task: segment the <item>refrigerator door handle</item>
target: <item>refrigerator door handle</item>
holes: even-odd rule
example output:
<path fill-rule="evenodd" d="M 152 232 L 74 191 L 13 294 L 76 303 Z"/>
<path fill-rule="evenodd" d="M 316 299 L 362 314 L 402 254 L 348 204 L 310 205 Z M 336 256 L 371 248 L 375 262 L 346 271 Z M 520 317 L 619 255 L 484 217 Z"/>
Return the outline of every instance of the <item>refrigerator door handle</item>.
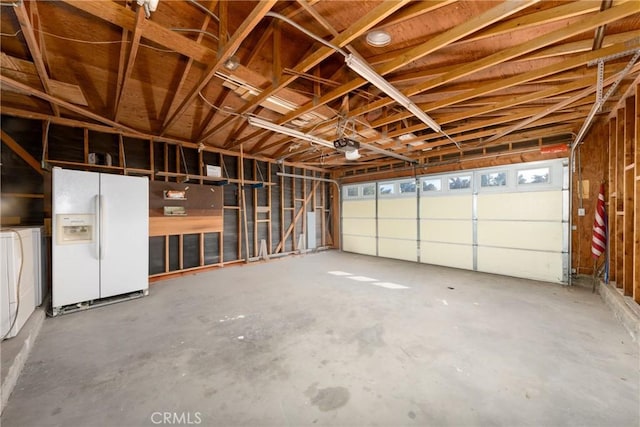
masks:
<path fill-rule="evenodd" d="M 100 202 L 100 209 L 99 214 L 100 218 L 99 229 L 100 253 L 100 260 L 104 259 L 106 251 L 106 242 L 104 238 L 106 234 L 106 229 L 105 231 L 106 223 L 105 217 L 106 213 L 106 200 L 105 196 L 101 195 L 99 196 Z"/>
<path fill-rule="evenodd" d="M 94 240 L 97 236 L 95 243 L 96 254 L 95 255 L 98 260 L 100 259 L 100 245 L 101 235 L 99 231 L 95 230 L 95 226 L 97 221 L 94 218 L 94 225 L 93 236 Z M 100 196 L 96 195 L 94 200 L 95 204 L 95 210 L 96 216 L 100 216 Z"/>

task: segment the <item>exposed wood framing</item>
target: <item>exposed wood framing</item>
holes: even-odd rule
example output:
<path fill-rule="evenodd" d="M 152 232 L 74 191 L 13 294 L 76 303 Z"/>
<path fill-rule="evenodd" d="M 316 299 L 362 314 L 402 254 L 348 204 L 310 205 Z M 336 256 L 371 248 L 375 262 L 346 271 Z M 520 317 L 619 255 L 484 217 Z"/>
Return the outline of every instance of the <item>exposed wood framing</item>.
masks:
<path fill-rule="evenodd" d="M 123 75 L 121 84 L 119 88 L 119 91 L 116 95 L 115 103 L 114 120 L 118 122 L 122 111 L 121 108 L 121 101 L 127 89 L 134 66 L 139 47 L 142 34 L 142 29 L 145 25 L 147 21 L 145 18 L 145 14 L 142 7 L 138 7 L 136 15 L 136 21 L 132 36 L 131 45 L 126 66 Z"/>
<path fill-rule="evenodd" d="M 51 88 L 50 79 L 43 57 L 44 56 L 40 46 L 39 46 L 24 2 L 20 2 L 14 6 L 14 10 L 24 37 L 30 52 L 39 77 L 45 92 L 50 95 L 52 90 Z M 53 111 L 56 116 L 60 116 L 59 104 L 49 100 L 49 102 Z M 32 4 L 36 4 L 34 0 Z"/>
<path fill-rule="evenodd" d="M 338 36 L 333 38 L 330 43 L 341 48 L 351 42 L 351 41 L 371 28 L 378 22 L 382 20 L 407 3 L 407 0 L 398 0 L 393 2 L 384 2 L 372 11 L 361 18 L 354 24 Z M 242 107 L 237 113 L 242 114 L 251 111 L 268 97 L 291 84 L 298 77 L 295 75 L 290 75 L 281 81 L 279 85 L 269 90 L 265 90 L 259 95 Z M 306 72 L 335 52 L 326 46 L 322 46 L 312 54 L 306 57 L 293 69 L 297 72 Z M 220 127 L 226 125 L 225 121 L 233 120 L 235 115 L 226 119 L 220 124 L 208 132 L 201 136 L 201 140 L 206 139 Z"/>
<path fill-rule="evenodd" d="M 7 146 L 10 149 L 15 153 L 40 175 L 44 175 L 44 173 L 39 162 L 28 152 L 18 143 L 9 135 L 3 130 L 0 130 L 1 139 Z"/>
<path fill-rule="evenodd" d="M 163 129 L 160 134 L 164 134 L 186 110 L 204 87 L 208 84 L 218 70 L 231 55 L 237 50 L 241 43 L 250 33 L 276 2 L 276 0 L 265 0 L 256 4 L 256 6 L 234 34 L 226 45 L 223 51 L 219 52 L 218 59 L 209 67 L 204 76 L 197 85 L 184 99 L 174 113 L 166 119 L 163 125 Z"/>

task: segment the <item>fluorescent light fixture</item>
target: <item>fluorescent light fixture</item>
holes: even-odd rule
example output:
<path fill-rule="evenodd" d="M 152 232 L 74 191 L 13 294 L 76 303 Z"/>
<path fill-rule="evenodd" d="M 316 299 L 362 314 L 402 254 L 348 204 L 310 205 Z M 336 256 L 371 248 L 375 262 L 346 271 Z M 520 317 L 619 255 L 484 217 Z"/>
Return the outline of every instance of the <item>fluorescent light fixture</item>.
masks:
<path fill-rule="evenodd" d="M 321 145 L 334 149 L 333 143 L 318 137 L 311 135 L 283 126 L 255 117 L 249 117 L 248 120 L 250 125 L 280 133 L 289 136 Z"/>
<path fill-rule="evenodd" d="M 362 60 L 350 53 L 345 59 L 346 65 L 358 74 L 412 113 L 415 116 L 436 132 L 441 133 L 440 125 L 436 122 L 417 106 L 405 95 L 393 86 Z"/>

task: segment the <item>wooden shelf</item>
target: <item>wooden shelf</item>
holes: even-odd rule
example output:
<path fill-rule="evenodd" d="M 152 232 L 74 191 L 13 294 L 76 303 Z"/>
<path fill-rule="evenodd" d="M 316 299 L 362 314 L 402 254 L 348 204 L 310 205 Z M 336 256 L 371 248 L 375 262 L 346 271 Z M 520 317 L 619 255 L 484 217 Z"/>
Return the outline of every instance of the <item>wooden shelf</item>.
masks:
<path fill-rule="evenodd" d="M 221 216 L 153 216 L 149 218 L 149 237 L 158 236 L 204 233 L 215 232 L 222 232 L 223 228 L 223 220 Z"/>
<path fill-rule="evenodd" d="M 169 172 L 157 172 L 156 175 L 162 177 L 170 177 L 190 179 L 201 179 L 205 181 L 218 182 L 223 181 L 227 181 L 230 183 L 239 184 L 241 180 L 237 179 L 220 177 L 215 177 L 203 175 L 189 174 Z M 256 184 L 273 185 L 272 183 L 245 179 L 243 184 Z"/>
<path fill-rule="evenodd" d="M 80 162 L 63 161 L 57 160 L 46 160 L 46 163 L 57 165 L 62 165 L 82 167 L 91 168 L 103 169 L 114 170 L 124 171 L 125 168 L 117 166 L 98 165 Z"/>
<path fill-rule="evenodd" d="M 0 196 L 3 197 L 27 198 L 42 199 L 44 199 L 44 195 L 42 194 L 20 193 L 1 193 Z"/>

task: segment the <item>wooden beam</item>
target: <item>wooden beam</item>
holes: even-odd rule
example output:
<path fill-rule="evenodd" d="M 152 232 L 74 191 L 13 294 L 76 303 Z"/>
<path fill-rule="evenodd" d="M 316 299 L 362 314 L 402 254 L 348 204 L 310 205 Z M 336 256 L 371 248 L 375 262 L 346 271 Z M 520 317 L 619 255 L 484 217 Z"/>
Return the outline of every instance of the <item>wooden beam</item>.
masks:
<path fill-rule="evenodd" d="M 384 2 L 362 17 L 338 36 L 333 38 L 330 43 L 339 47 L 343 47 L 374 26 L 378 22 L 390 15 L 408 2 L 408 0 L 398 0 L 390 2 Z M 283 89 L 292 83 L 297 77 L 297 75 L 289 75 L 287 78 L 282 80 L 277 87 L 268 90 L 264 90 L 253 99 L 245 104 L 237 113 L 243 114 L 251 110 L 273 94 Z M 335 53 L 335 51 L 326 46 L 322 46 L 312 54 L 303 59 L 293 70 L 297 72 L 305 72 L 312 68 L 331 55 Z M 200 142 L 204 140 L 214 133 L 218 129 L 226 125 L 228 121 L 234 120 L 235 115 L 226 119 L 221 123 L 201 136 Z"/>
<path fill-rule="evenodd" d="M 519 123 L 497 134 L 489 140 L 498 139 L 513 131 L 518 129 L 527 124 L 546 116 L 547 115 L 566 107 L 570 104 L 591 94 L 596 91 L 596 87 L 588 87 L 588 88 L 575 95 L 556 104 L 543 112 L 526 119 Z M 605 80 L 604 85 L 608 85 L 613 83 L 617 76 L 613 76 Z M 640 64 L 633 69 L 640 70 Z"/>
<path fill-rule="evenodd" d="M 122 105 L 121 100 L 127 88 L 134 66 L 135 61 L 140 44 L 140 40 L 142 35 L 142 31 L 147 21 L 145 18 L 145 13 L 143 7 L 138 7 L 136 18 L 136 22 L 133 33 L 131 43 L 127 64 L 125 69 L 120 90 L 116 96 L 115 105 L 114 120 L 118 122 L 122 111 L 120 107 Z"/>
<path fill-rule="evenodd" d="M 531 40 L 520 45 L 500 51 L 479 60 L 473 61 L 455 68 L 448 72 L 413 86 L 403 91 L 408 96 L 412 96 L 428 90 L 433 89 L 460 78 L 483 70 L 487 68 L 524 55 L 544 47 L 605 24 L 625 17 L 637 12 L 636 4 L 628 2 L 586 18 L 581 21 Z M 349 113 L 350 118 L 394 103 L 390 98 L 384 98 L 378 101 L 370 103 L 365 109 L 360 109 Z M 627 46 L 627 50 L 631 48 Z"/>
<path fill-rule="evenodd" d="M 198 144 L 185 140 L 168 137 L 158 137 L 154 135 L 144 133 L 133 130 L 129 131 L 119 129 L 114 126 L 112 127 L 60 117 L 9 107 L 2 106 L 2 113 L 6 115 L 34 120 L 49 121 L 52 123 L 70 127 L 81 128 L 85 127 L 92 130 L 109 134 L 121 134 L 128 137 L 139 139 L 153 140 L 159 142 L 169 143 L 174 145 L 178 144 L 186 148 L 198 149 Z M 210 146 L 205 146 L 204 151 L 236 157 L 239 155 L 238 152 Z M 265 156 L 245 154 L 245 158 L 250 159 L 254 159 L 266 162 L 276 163 L 276 160 Z M 285 161 L 284 164 L 288 166 L 306 167 L 307 166 L 291 162 Z M 310 169 L 322 172 L 327 172 L 325 168 L 310 167 Z M 0 75 L 0 83 L 3 81 Z"/>
<path fill-rule="evenodd" d="M 220 52 L 218 59 L 209 67 L 204 76 L 197 85 L 182 102 L 173 114 L 164 122 L 162 131 L 160 133 L 161 136 L 167 131 L 186 110 L 201 91 L 215 75 L 218 70 L 224 63 L 238 48 L 243 40 L 244 40 L 276 2 L 276 0 L 265 0 L 258 3 L 249 15 L 239 27 L 226 45 L 224 51 Z"/>
<path fill-rule="evenodd" d="M 417 94 L 457 79 L 483 70 L 487 68 L 524 55 L 531 52 L 561 41 L 573 36 L 634 14 L 638 12 L 637 4 L 631 1 L 591 16 L 585 17 L 578 22 L 535 38 L 517 46 L 503 50 L 476 61 L 469 62 L 442 76 L 427 81 L 414 86 L 405 92 L 408 96 Z"/>
<path fill-rule="evenodd" d="M 634 266 L 633 277 L 633 298 L 635 302 L 640 304 L 640 82 L 636 81 L 634 84 L 635 116 L 634 118 L 635 128 L 634 148 L 635 152 L 634 168 L 635 172 L 634 189 L 634 215 L 633 238 L 634 244 L 632 257 Z"/>
<path fill-rule="evenodd" d="M 29 19 L 28 13 L 24 2 L 20 2 L 13 7 L 23 35 L 37 71 L 45 93 L 51 94 L 50 78 L 44 62 L 43 55 L 37 41 L 33 28 Z M 60 113 L 59 107 L 55 102 L 49 102 L 55 115 L 59 117 Z"/>
<path fill-rule="evenodd" d="M 152 20 L 148 20 L 142 32 L 142 37 L 203 64 L 207 64 L 217 61 L 216 52 L 166 28 Z M 136 24 L 136 16 L 134 12 L 114 2 L 95 0 L 59 0 L 77 9 L 129 31 L 133 31 Z"/>
<path fill-rule="evenodd" d="M 634 214 L 634 210 L 635 160 L 635 120 L 636 115 L 635 108 L 635 101 L 634 97 L 628 97 L 625 101 L 623 120 L 624 155 L 622 160 L 623 174 L 623 210 L 624 214 L 623 221 L 623 275 L 624 295 L 633 297 L 635 285 L 633 281 L 634 263 L 634 242 L 634 233 L 633 229 L 635 221 Z"/>
<path fill-rule="evenodd" d="M 422 109 L 428 112 L 447 106 L 452 105 L 497 91 L 512 87 L 582 66 L 597 58 L 616 54 L 629 50 L 630 42 L 617 44 L 592 52 L 585 53 L 573 58 L 554 64 L 504 79 L 498 79 L 461 94 L 450 96 L 440 101 L 419 105 Z M 411 115 L 403 112 L 385 118 L 372 123 L 374 127 L 397 122 Z M 453 121 L 465 119 L 481 113 L 486 110 L 474 110 L 467 114 L 463 113 L 450 118 L 438 118 L 440 124 L 449 123 Z M 412 132 L 428 128 L 423 123 L 412 127 Z M 368 111 L 368 107 L 353 111 L 353 115 L 362 114 Z M 632 47 L 640 47 L 640 40 L 631 43 Z"/>
<path fill-rule="evenodd" d="M 39 162 L 9 135 L 5 131 L 0 129 L 1 140 L 15 153 L 30 166 L 37 172 L 44 177 L 44 172 L 41 168 L 40 162 Z"/>
<path fill-rule="evenodd" d="M 462 24 L 442 33 L 423 43 L 413 48 L 406 53 L 385 64 L 377 70 L 380 75 L 388 74 L 412 62 L 438 50 L 480 29 L 488 26 L 529 6 L 538 2 L 538 0 L 516 1 L 510 0 L 491 9 Z M 310 102 L 281 118 L 278 123 L 283 124 L 344 95 L 367 83 L 363 78 L 355 78 L 349 82 L 327 93 L 316 103 Z M 387 105 L 394 102 L 388 98 L 383 98 Z M 354 114 L 349 114 L 349 117 L 354 117 Z"/>
<path fill-rule="evenodd" d="M 180 79 L 177 85 L 175 90 L 173 90 L 173 96 L 170 102 L 165 116 L 172 114 L 175 110 L 179 94 L 181 93 L 188 76 L 194 63 L 194 59 L 190 57 L 185 65 Z M 211 16 L 207 14 L 204 19 L 202 24 L 199 31 L 204 31 L 208 26 L 211 20 Z M 200 44 L 204 37 L 204 33 L 200 32 L 197 37 L 196 43 Z M 208 7 L 211 9 L 217 4 L 217 0 L 216 0 Z"/>
<path fill-rule="evenodd" d="M 54 97 L 3 75 L 0 75 L 0 83 L 21 91 L 49 102 L 52 102 L 62 107 L 86 117 L 111 126 L 116 129 L 128 131 L 139 136 L 142 134 L 138 131 L 101 116 L 83 108 L 77 106 L 68 102 Z"/>

